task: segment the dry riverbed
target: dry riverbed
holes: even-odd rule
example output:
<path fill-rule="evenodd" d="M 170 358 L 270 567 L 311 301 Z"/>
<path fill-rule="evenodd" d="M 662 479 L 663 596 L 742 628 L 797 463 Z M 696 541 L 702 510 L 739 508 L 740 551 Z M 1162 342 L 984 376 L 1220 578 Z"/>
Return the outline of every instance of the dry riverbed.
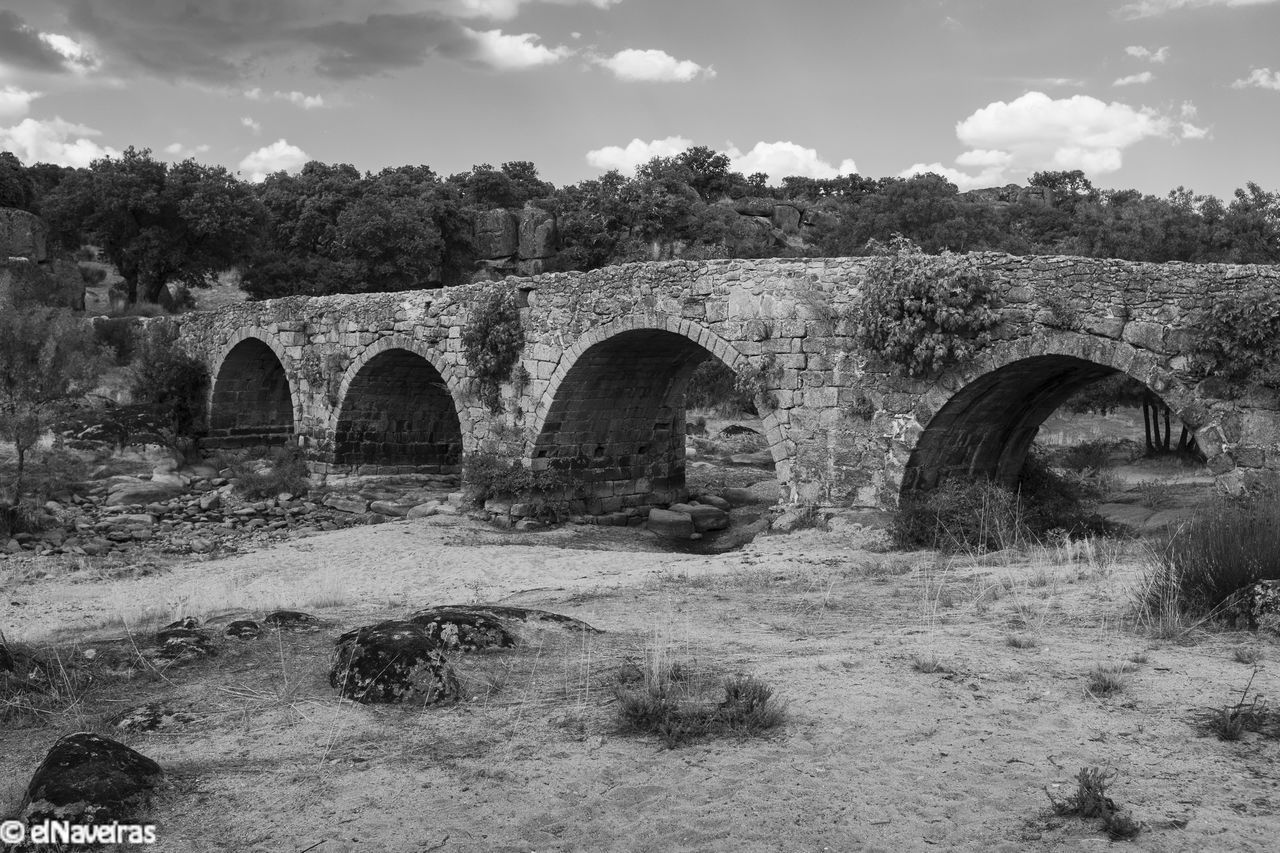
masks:
<path fill-rule="evenodd" d="M 715 555 L 679 554 L 644 529 L 571 526 L 534 533 L 503 531 L 461 516 L 437 516 L 327 532 L 220 559 L 184 558 L 143 574 L 97 574 L 91 559 L 37 577 L 0 562 L 0 622 L 10 642 L 26 642 L 79 668 L 102 663 L 76 704 L 0 730 L 0 814 L 18 806 L 26 780 L 57 736 L 86 728 L 117 737 L 163 765 L 168 779 L 153 808 L 163 851 L 393 851 L 1105 849 L 1111 843 L 1095 821 L 1052 815 L 1046 790 L 1065 797 L 1082 766 L 1106 766 L 1118 772 L 1108 795 L 1146 826 L 1131 846 L 1152 851 L 1272 851 L 1280 824 L 1280 743 L 1251 734 L 1236 742 L 1221 742 L 1193 725 L 1197 711 L 1236 702 L 1258 661 L 1253 690 L 1274 696 L 1280 643 L 1248 634 L 1198 631 L 1161 640 L 1128 621 L 1129 597 L 1147 558 L 1140 544 L 1100 545 L 961 559 L 886 551 L 877 531 L 837 519 L 832 528 L 762 536 L 741 550 Z M 445 707 L 365 706 L 339 699 L 327 680 L 331 642 L 342 631 L 432 605 L 477 601 L 533 606 L 568 614 L 604 630 L 598 635 L 526 630 L 522 648 L 455 658 L 467 700 Z M 787 704 L 787 723 L 763 739 L 717 739 L 668 750 L 659 739 L 621 733 L 613 691 L 619 669 L 659 657 L 706 678 L 748 673 L 766 681 Z M 156 625 L 195 614 L 213 629 L 279 607 L 306 609 L 326 623 L 315 633 L 268 632 L 252 642 L 220 638 L 217 657 L 168 667 L 141 662 Z M 115 720 L 146 703 L 163 703 L 162 726 L 151 732 L 121 731 Z M 1086 689 L 1099 665 L 1119 671 L 1120 690 L 1104 697 Z"/>

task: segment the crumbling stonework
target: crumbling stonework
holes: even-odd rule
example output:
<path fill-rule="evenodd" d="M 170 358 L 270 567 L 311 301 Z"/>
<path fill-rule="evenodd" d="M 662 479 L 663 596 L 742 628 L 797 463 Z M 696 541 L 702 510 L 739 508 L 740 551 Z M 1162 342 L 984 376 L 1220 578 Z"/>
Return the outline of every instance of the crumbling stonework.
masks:
<path fill-rule="evenodd" d="M 225 388 L 237 388 L 237 429 L 275 431 L 288 409 L 294 433 L 319 477 L 455 468 L 461 454 L 492 452 L 565 473 L 590 512 L 640 514 L 683 497 L 684 385 L 699 360 L 717 357 L 754 385 L 779 482 L 793 503 L 892 506 L 903 488 L 925 487 L 951 473 L 1005 477 L 1017 467 L 1040 422 L 1084 382 L 1119 370 L 1151 386 L 1195 432 L 1222 487 L 1235 490 L 1280 472 L 1280 399 L 1261 387 L 1233 397 L 1212 380 L 1199 380 L 1189 350 L 1198 311 L 1210 302 L 1261 286 L 1280 287 L 1280 267 L 1158 264 L 1062 257 L 1023 258 L 991 253 L 970 256 L 1002 299 L 996 341 L 970 363 L 955 365 L 935 379 L 903 379 L 852 344 L 850 317 L 876 258 L 780 260 L 675 261 L 505 279 L 519 295 L 527 343 L 519 367 L 501 390 L 502 411 L 493 413 L 476 398 L 473 373 L 462 357 L 461 334 L 481 285 L 399 293 L 285 298 L 151 322 L 178 322 L 182 340 L 207 360 L 214 377 L 210 424 L 227 422 Z M 434 392 L 380 392 L 377 423 L 366 422 L 358 442 L 342 426 L 365 389 L 422 386 Z M 252 338 L 251 359 L 236 349 Z"/>

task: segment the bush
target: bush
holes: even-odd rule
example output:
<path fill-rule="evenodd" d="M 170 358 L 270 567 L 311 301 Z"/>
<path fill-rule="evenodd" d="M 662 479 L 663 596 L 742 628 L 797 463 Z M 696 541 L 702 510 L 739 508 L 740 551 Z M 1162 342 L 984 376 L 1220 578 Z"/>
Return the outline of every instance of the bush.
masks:
<path fill-rule="evenodd" d="M 490 499 L 518 499 L 535 505 L 534 517 L 558 518 L 564 513 L 570 496 L 576 487 L 574 481 L 563 471 L 552 469 L 534 471 L 527 468 L 518 460 L 504 459 L 490 453 L 476 453 L 465 457 L 463 465 L 463 481 L 468 499 L 478 506 Z"/>
<path fill-rule="evenodd" d="M 1243 500 L 1220 500 L 1171 535 L 1140 594 L 1139 609 L 1148 613 L 1158 613 L 1171 604 L 1185 615 L 1223 614 L 1233 609 L 1254 585 L 1263 580 L 1280 580 L 1280 511 L 1280 501 L 1274 494 Z"/>
<path fill-rule="evenodd" d="M 268 462 L 264 465 L 261 460 L 240 459 L 232 463 L 231 467 L 236 481 L 235 489 L 237 493 L 248 499 L 260 499 L 272 497 L 282 493 L 305 494 L 310 488 L 309 473 L 304 456 L 295 445 L 273 448 Z"/>
<path fill-rule="evenodd" d="M 887 256 L 882 264 L 870 270 L 861 303 L 854 316 L 854 342 L 867 353 L 887 359 L 899 375 L 918 378 L 936 375 L 951 363 L 968 359 L 991 342 L 991 331 L 999 322 L 994 291 L 981 275 L 964 257 L 951 255 L 929 256 L 908 240 L 898 237 L 878 252 Z"/>
<path fill-rule="evenodd" d="M 105 280 L 108 274 L 105 267 L 97 265 L 83 264 L 79 264 L 77 267 L 82 282 L 88 287 L 94 287 L 102 284 Z"/>
<path fill-rule="evenodd" d="M 896 545 L 903 548 L 926 547 L 950 551 L 976 550 L 980 552 L 1027 546 L 1050 538 L 1050 534 L 1078 536 L 1117 533 L 1116 528 L 1089 510 L 1102 494 L 1102 486 L 1096 478 L 1056 474 L 1048 465 L 1042 454 L 1029 452 L 1014 490 L 986 480 L 949 479 L 933 490 L 904 497 L 892 524 L 891 535 Z"/>
<path fill-rule="evenodd" d="M 1101 470 L 1111 466 L 1111 454 L 1115 444 L 1107 440 L 1100 439 L 1085 442 L 1065 448 L 1060 451 L 1057 460 L 1060 466 L 1072 471 Z"/>

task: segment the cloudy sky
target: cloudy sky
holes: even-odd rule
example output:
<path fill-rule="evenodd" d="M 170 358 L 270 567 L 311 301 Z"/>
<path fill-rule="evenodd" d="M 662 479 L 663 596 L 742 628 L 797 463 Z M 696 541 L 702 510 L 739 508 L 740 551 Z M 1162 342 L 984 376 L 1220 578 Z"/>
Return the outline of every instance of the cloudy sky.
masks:
<path fill-rule="evenodd" d="M 546 179 L 563 185 L 698 144 L 725 151 L 742 172 L 827 177 L 852 170 L 873 177 L 937 170 L 964 188 L 1024 182 L 1035 169 L 1082 169 L 1099 185 L 1162 194 L 1178 185 L 1225 197 L 1248 180 L 1280 190 L 1280 0 L 0 0 L 0 146 L 24 160 L 81 165 L 133 145 L 165 159 L 221 163 L 249 180 L 314 159 L 366 168 L 425 163 L 444 175 L 479 164 L 532 159 Z"/>

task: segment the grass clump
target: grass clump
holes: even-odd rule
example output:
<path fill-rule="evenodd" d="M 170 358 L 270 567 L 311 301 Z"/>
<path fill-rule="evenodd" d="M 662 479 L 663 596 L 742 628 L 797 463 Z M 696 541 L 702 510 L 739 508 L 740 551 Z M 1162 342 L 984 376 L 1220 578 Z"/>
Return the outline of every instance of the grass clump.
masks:
<path fill-rule="evenodd" d="M 1137 594 L 1137 607 L 1140 617 L 1178 616 L 1207 619 L 1221 618 L 1256 630 L 1259 618 L 1265 615 L 1270 581 L 1280 581 L 1280 527 L 1275 520 L 1280 514 L 1280 498 L 1270 495 L 1243 500 L 1220 500 L 1171 535 Z"/>
<path fill-rule="evenodd" d="M 622 731 L 656 735 L 670 748 L 714 737 L 744 738 L 762 735 L 782 725 L 786 716 L 784 707 L 774 695 L 771 686 L 752 676 L 734 676 L 721 681 L 722 698 L 716 703 L 708 681 L 693 676 L 686 668 L 677 662 L 666 665 L 651 665 L 643 669 L 634 664 L 625 665 L 619 672 L 615 691 Z"/>
<path fill-rule="evenodd" d="M 1053 813 L 1062 816 L 1072 816 L 1084 819 L 1101 818 L 1105 829 L 1111 838 L 1118 840 L 1134 838 L 1144 826 L 1118 807 L 1111 797 L 1107 796 L 1107 790 L 1118 774 L 1113 769 L 1096 767 L 1082 767 L 1078 774 L 1076 790 L 1065 798 L 1059 799 L 1046 789 Z"/>
<path fill-rule="evenodd" d="M 1114 442 L 1102 439 L 1084 442 L 1064 448 L 1058 455 L 1057 462 L 1061 467 L 1074 472 L 1099 471 L 1111 467 L 1111 456 L 1115 446 Z"/>
<path fill-rule="evenodd" d="M 1096 697 L 1102 698 L 1122 692 L 1127 689 L 1129 682 L 1128 676 L 1134 669 L 1133 664 L 1099 664 L 1090 671 L 1086 685 L 1086 692 Z"/>

